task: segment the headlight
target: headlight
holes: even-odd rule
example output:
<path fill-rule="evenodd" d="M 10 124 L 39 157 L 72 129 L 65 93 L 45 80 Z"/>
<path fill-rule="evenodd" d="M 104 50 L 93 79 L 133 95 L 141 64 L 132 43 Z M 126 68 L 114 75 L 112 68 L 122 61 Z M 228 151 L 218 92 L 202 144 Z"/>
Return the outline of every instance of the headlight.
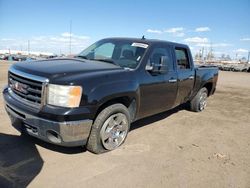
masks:
<path fill-rule="evenodd" d="M 82 87 L 80 86 L 67 86 L 50 84 L 48 86 L 48 94 L 47 103 L 53 105 L 57 106 L 73 108 L 74 107 L 79 107 L 80 101 L 81 101 L 82 91 Z"/>

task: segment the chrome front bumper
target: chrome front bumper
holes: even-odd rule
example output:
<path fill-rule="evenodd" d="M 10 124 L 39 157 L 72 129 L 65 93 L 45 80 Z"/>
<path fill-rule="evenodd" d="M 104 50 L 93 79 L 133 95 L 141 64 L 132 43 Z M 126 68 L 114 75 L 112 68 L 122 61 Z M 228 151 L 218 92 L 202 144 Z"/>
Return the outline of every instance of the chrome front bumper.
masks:
<path fill-rule="evenodd" d="M 80 146 L 85 145 L 89 136 L 91 128 L 93 121 L 88 119 L 88 120 L 73 121 L 63 122 L 58 122 L 52 121 L 34 116 L 21 111 L 18 109 L 8 104 L 7 103 L 5 107 L 7 112 L 10 117 L 12 124 L 17 130 L 22 131 L 22 130 L 26 132 L 30 135 L 38 138 L 47 142 L 59 145 L 71 147 L 72 146 Z"/>

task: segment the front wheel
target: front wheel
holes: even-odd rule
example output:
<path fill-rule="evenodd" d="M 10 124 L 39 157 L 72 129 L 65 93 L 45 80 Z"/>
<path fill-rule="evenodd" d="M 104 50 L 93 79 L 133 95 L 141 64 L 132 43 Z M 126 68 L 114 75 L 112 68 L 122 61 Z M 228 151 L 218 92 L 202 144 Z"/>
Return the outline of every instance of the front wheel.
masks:
<path fill-rule="evenodd" d="M 127 136 L 130 126 L 130 117 L 128 109 L 123 105 L 121 104 L 114 104 L 112 105 L 107 107 L 100 112 L 96 118 L 91 130 L 91 131 L 87 145 L 87 149 L 92 152 L 97 154 L 113 150 L 119 147 L 125 140 Z"/>
<path fill-rule="evenodd" d="M 204 88 L 201 88 L 199 92 L 196 95 L 190 102 L 190 110 L 195 112 L 199 112 L 204 110 L 207 104 L 208 91 L 207 88 L 203 87 Z"/>

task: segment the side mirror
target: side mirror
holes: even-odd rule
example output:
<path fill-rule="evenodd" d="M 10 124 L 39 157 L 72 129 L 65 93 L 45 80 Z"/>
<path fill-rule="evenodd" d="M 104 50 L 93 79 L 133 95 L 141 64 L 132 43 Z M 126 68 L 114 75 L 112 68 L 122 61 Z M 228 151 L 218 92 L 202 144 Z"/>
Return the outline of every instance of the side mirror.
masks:
<path fill-rule="evenodd" d="M 152 73 L 159 74 L 163 74 L 167 72 L 168 70 L 168 60 L 167 56 L 161 56 L 159 63 L 154 63 L 150 65 L 148 65 L 146 66 L 146 70 Z"/>

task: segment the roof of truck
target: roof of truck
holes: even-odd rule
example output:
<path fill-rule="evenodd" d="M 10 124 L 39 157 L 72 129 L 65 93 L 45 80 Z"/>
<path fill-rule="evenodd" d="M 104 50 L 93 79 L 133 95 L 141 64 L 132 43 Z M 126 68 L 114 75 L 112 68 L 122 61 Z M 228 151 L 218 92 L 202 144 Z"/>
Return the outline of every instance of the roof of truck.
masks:
<path fill-rule="evenodd" d="M 189 47 L 187 46 L 189 45 L 178 43 L 162 40 L 156 39 L 139 38 L 135 38 L 119 37 L 112 37 L 110 38 L 106 38 L 103 40 L 125 40 L 130 41 L 143 43 L 151 45 L 152 44 L 156 44 L 163 43 L 175 46 Z"/>

